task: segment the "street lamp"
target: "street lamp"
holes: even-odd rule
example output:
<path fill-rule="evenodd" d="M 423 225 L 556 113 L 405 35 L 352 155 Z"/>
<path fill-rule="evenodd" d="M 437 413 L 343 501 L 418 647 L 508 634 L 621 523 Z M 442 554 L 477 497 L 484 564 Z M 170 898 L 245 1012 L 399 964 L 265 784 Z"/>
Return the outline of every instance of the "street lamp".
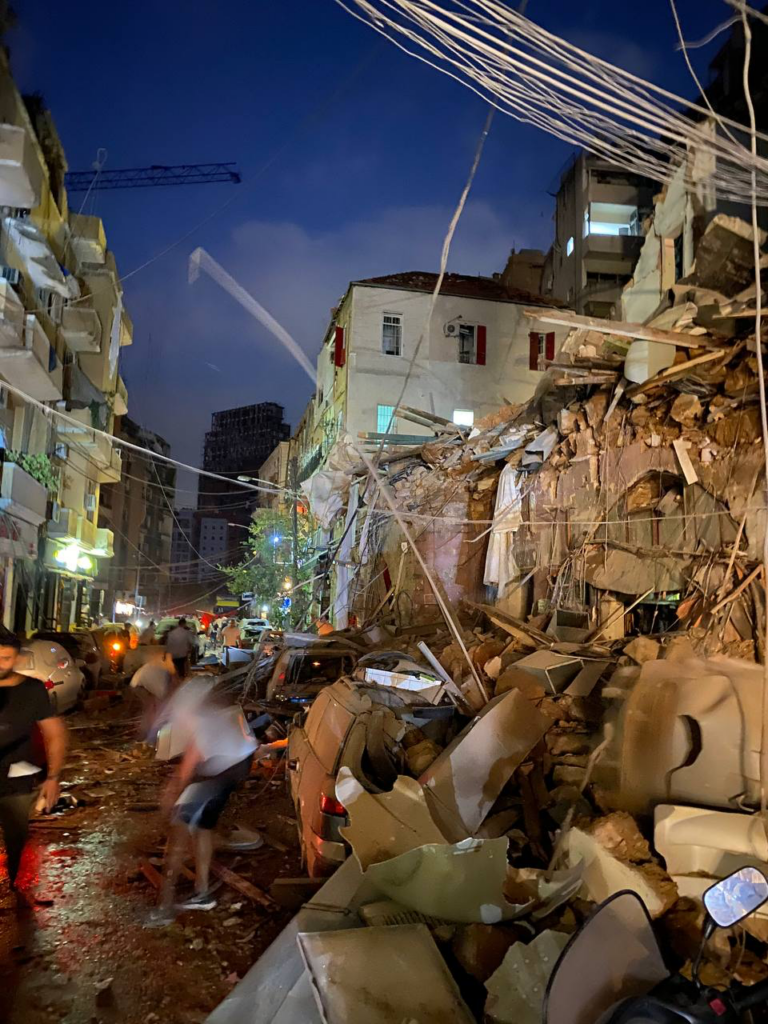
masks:
<path fill-rule="evenodd" d="M 230 527 L 238 528 L 242 529 L 249 530 L 249 526 L 248 526 L 241 524 L 232 522 L 228 522 L 227 525 Z"/>

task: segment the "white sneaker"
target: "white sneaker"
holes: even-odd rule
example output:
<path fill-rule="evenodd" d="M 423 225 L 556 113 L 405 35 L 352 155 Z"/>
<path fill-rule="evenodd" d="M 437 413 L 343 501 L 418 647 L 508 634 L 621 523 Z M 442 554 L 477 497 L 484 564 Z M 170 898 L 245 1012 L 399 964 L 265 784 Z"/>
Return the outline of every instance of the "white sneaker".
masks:
<path fill-rule="evenodd" d="M 177 909 L 182 910 L 199 910 L 206 911 L 214 909 L 217 904 L 217 900 L 208 893 L 196 893 L 193 896 L 177 905 Z"/>

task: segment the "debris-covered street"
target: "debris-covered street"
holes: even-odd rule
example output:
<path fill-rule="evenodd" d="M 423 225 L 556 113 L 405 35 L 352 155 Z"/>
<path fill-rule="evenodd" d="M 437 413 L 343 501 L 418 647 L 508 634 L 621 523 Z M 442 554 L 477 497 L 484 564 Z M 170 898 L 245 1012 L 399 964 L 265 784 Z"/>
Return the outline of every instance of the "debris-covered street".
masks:
<path fill-rule="evenodd" d="M 164 770 L 133 741 L 135 725 L 122 701 L 107 709 L 72 716 L 73 766 L 65 792 L 76 796 L 78 808 L 33 825 L 31 847 L 23 868 L 36 882 L 41 905 L 19 918 L 8 898 L 0 909 L 3 975 L 0 990 L 0 1019 L 17 1024 L 118 1022 L 125 1024 L 202 1021 L 225 996 L 290 917 L 290 912 L 274 905 L 269 909 L 223 882 L 217 888 L 218 908 L 206 914 L 186 913 L 166 929 L 147 929 L 143 924 L 158 895 L 148 879 L 161 863 L 166 834 L 156 806 Z M 273 878 L 297 876 L 299 859 L 284 782 L 257 777 L 232 800 L 222 827 L 265 828 L 278 849 L 266 843 L 255 852 L 223 854 L 220 863 L 266 894 Z"/>

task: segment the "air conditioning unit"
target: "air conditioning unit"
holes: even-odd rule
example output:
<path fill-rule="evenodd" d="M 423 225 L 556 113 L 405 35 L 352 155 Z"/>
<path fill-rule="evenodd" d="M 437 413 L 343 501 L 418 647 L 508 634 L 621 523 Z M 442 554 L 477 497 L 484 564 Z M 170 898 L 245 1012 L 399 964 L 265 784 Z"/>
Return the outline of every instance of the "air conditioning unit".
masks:
<path fill-rule="evenodd" d="M 20 284 L 21 278 L 21 272 L 19 269 L 12 267 L 0 265 L 0 277 L 6 280 L 10 285 L 17 286 Z"/>
<path fill-rule="evenodd" d="M 85 497 L 85 511 L 92 512 L 96 510 L 97 502 L 97 498 L 95 494 L 87 494 Z"/>
<path fill-rule="evenodd" d="M 50 507 L 50 521 L 55 523 L 59 523 L 61 518 L 61 507 L 58 501 L 52 501 Z"/>
<path fill-rule="evenodd" d="M 69 449 L 66 443 L 57 443 L 54 447 L 53 456 L 64 461 L 68 460 Z"/>
<path fill-rule="evenodd" d="M 450 321 L 444 325 L 444 334 L 448 337 L 458 337 L 460 332 L 460 323 L 457 321 Z"/>

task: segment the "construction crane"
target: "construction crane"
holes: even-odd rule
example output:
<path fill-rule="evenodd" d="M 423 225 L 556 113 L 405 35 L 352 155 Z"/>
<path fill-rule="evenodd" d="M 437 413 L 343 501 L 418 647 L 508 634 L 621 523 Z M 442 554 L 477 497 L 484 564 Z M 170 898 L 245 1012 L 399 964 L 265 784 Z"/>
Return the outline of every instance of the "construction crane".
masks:
<path fill-rule="evenodd" d="M 148 167 L 124 169 L 76 171 L 66 173 L 65 181 L 68 192 L 85 192 L 89 191 L 201 184 L 224 182 L 240 184 L 241 176 L 233 163 L 210 163 L 206 164 L 176 165 L 172 166 L 155 165 Z"/>

